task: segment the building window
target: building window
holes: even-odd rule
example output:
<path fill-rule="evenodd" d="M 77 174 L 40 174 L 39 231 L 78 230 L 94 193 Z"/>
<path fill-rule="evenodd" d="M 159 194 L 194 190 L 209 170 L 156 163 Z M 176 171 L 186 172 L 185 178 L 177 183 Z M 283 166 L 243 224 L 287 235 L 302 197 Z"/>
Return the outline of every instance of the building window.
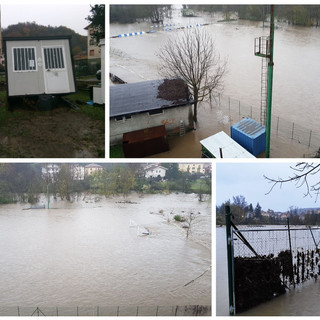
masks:
<path fill-rule="evenodd" d="M 65 67 L 64 60 L 63 51 L 61 47 L 57 47 L 53 48 L 44 48 L 44 54 L 45 68 L 48 69 L 64 69 Z"/>
<path fill-rule="evenodd" d="M 36 48 L 30 47 L 28 48 L 13 48 L 14 70 L 15 71 L 34 71 L 36 70 L 35 49 Z"/>
<path fill-rule="evenodd" d="M 163 110 L 161 109 L 157 109 L 153 110 L 150 110 L 149 113 L 150 116 L 153 115 L 163 114 Z"/>
<path fill-rule="evenodd" d="M 94 56 L 95 55 L 95 51 L 93 50 L 94 49 L 90 50 L 89 54 L 91 55 L 89 56 Z"/>
<path fill-rule="evenodd" d="M 91 45 L 89 46 L 94 46 L 96 43 L 94 39 L 90 39 L 89 43 Z"/>
<path fill-rule="evenodd" d="M 123 121 L 123 116 L 116 116 L 115 119 L 116 122 L 120 122 Z"/>

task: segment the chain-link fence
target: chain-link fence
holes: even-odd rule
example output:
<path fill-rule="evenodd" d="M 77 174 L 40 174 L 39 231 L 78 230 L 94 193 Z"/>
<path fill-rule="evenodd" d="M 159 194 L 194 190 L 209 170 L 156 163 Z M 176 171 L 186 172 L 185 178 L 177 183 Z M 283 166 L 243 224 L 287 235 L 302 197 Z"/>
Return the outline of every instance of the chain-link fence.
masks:
<path fill-rule="evenodd" d="M 38 307 L 0 307 L 0 316 L 53 316 L 211 316 L 211 306 L 199 305 L 188 305 L 186 306 L 107 306 L 85 307 L 48 307 L 44 306 Z"/>
<path fill-rule="evenodd" d="M 320 228 L 303 227 L 299 228 L 290 228 L 288 224 L 287 228 L 271 228 L 267 227 L 255 228 L 238 228 L 234 226 L 233 231 L 234 253 L 234 263 L 235 304 L 238 311 L 243 311 L 251 307 L 285 293 L 287 289 L 294 287 L 310 279 L 317 279 L 320 274 L 320 251 L 318 247 L 320 240 Z"/>
<path fill-rule="evenodd" d="M 271 131 L 273 136 L 279 136 L 286 139 L 290 139 L 316 150 L 320 149 L 320 131 L 309 128 L 304 127 L 294 122 L 288 121 L 276 115 L 272 115 L 271 124 Z M 232 125 L 238 122 L 244 118 L 242 117 L 248 117 L 260 123 L 260 108 L 249 105 L 232 98 L 219 94 L 216 98 L 212 100 L 212 106 L 221 110 L 221 112 L 229 114 L 225 117 L 225 121 L 230 123 Z"/>
<path fill-rule="evenodd" d="M 226 220 L 228 263 L 229 293 L 229 300 L 230 314 L 244 311 L 252 307 L 285 293 L 287 289 L 294 288 L 304 282 L 311 279 L 317 280 L 320 275 L 320 228 L 303 226 L 295 227 L 290 227 L 288 218 L 286 226 L 236 226 L 231 220 L 230 206 L 226 206 Z"/>
<path fill-rule="evenodd" d="M 242 226 L 237 228 L 239 230 L 234 230 L 234 257 L 241 257 L 268 256 L 270 255 L 277 256 L 280 252 L 291 249 L 294 256 L 300 251 L 315 250 L 318 246 L 320 238 L 320 228 L 302 227 L 291 227 L 285 226 L 281 227 L 277 226 L 252 227 L 248 226 Z M 249 243 L 253 250 L 251 250 L 246 244 Z M 242 241 L 243 237 L 247 241 Z"/>

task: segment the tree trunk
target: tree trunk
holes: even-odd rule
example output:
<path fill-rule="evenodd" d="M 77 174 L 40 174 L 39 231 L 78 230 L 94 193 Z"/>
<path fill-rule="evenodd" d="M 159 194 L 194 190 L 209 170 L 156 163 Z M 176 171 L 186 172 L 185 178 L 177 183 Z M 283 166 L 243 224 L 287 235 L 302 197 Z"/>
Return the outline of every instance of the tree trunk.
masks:
<path fill-rule="evenodd" d="M 196 124 L 198 120 L 197 119 L 197 106 L 198 104 L 196 100 L 194 103 L 194 110 L 193 119 Z"/>

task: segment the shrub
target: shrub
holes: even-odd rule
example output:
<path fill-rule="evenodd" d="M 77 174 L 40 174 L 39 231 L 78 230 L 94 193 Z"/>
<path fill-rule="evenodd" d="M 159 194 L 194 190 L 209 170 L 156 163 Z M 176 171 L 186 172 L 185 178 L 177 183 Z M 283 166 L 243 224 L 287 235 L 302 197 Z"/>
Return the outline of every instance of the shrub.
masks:
<path fill-rule="evenodd" d="M 175 220 L 179 222 L 182 222 L 186 220 L 181 216 L 179 215 L 175 215 L 174 217 L 174 221 Z"/>

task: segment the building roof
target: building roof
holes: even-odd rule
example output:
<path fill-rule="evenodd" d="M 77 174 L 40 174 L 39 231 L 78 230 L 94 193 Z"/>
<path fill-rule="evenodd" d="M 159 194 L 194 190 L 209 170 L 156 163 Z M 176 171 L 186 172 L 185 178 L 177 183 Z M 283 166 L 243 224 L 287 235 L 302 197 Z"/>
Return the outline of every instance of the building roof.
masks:
<path fill-rule="evenodd" d="M 160 165 L 155 164 L 153 165 L 152 165 L 144 170 L 147 172 L 148 171 L 152 171 L 156 169 L 162 169 L 166 171 L 167 170 L 169 169 Z"/>
<path fill-rule="evenodd" d="M 104 168 L 100 165 L 96 164 L 92 163 L 94 164 L 89 164 L 84 167 L 88 169 L 91 168 Z"/>
<path fill-rule="evenodd" d="M 27 36 L 9 37 L 3 37 L 3 41 L 23 41 L 40 40 L 57 40 L 72 39 L 72 35 L 64 35 L 60 36 L 56 35 L 58 36 Z"/>
<path fill-rule="evenodd" d="M 155 80 L 135 83 L 116 85 L 110 87 L 110 117 L 114 117 L 128 114 L 132 114 L 151 111 L 154 110 L 187 105 L 194 103 L 190 98 L 190 94 L 186 83 L 180 79 L 163 79 L 161 80 Z"/>
<path fill-rule="evenodd" d="M 215 158 L 220 158 L 220 150 L 221 148 L 223 158 L 255 158 L 255 157 L 234 140 L 228 136 L 225 132 L 222 131 L 205 139 L 200 141 L 201 145 L 205 147 Z"/>

